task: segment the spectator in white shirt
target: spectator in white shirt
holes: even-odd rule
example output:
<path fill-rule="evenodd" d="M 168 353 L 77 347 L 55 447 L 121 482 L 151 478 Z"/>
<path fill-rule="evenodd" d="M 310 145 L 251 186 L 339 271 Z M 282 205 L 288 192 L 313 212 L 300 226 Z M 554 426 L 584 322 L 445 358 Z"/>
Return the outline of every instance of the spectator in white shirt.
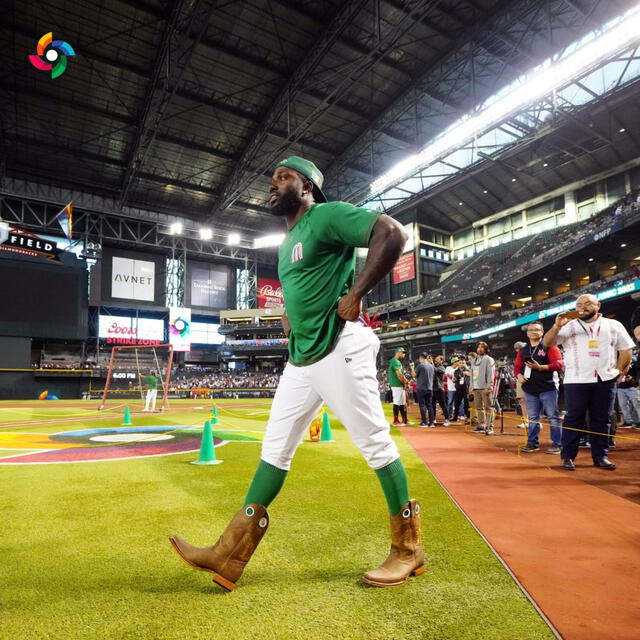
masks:
<path fill-rule="evenodd" d="M 455 386 L 454 373 L 456 368 L 455 364 L 458 362 L 458 357 L 453 356 L 450 361 L 451 364 L 445 368 L 445 381 L 448 413 L 450 417 L 453 412 L 453 402 L 455 391 Z"/>
<path fill-rule="evenodd" d="M 575 471 L 574 459 L 577 455 L 580 436 L 585 427 L 586 412 L 589 412 L 589 427 L 592 458 L 595 466 L 605 469 L 614 470 L 616 465 L 607 458 L 610 427 L 610 418 L 615 398 L 617 379 L 626 373 L 630 365 L 633 342 L 622 324 L 616 320 L 604 318 L 599 312 L 601 305 L 594 295 L 581 295 L 576 302 L 576 312 L 563 312 L 558 315 L 553 326 L 544 336 L 544 346 L 549 347 L 556 344 L 564 346 L 564 362 L 565 366 L 564 389 L 565 404 L 567 412 L 564 419 L 562 437 L 562 468 Z"/>

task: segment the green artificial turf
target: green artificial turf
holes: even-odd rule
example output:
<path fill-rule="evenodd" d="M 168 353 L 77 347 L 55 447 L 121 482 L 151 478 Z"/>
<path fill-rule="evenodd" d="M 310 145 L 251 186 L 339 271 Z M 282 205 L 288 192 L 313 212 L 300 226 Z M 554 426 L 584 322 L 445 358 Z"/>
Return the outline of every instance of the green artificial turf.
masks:
<path fill-rule="evenodd" d="M 331 420 L 336 443 L 302 443 L 283 490 L 270 509 L 270 528 L 233 594 L 213 584 L 206 573 L 193 571 L 177 558 L 166 538 L 176 532 L 195 544 L 211 544 L 241 504 L 259 458 L 260 443 L 232 442 L 216 450 L 222 465 L 207 467 L 189 465 L 194 453 L 131 460 L 76 464 L 0 466 L 0 504 L 2 564 L 0 587 L 0 638 L 26 640 L 31 638 L 232 639 L 370 639 L 497 640 L 554 638 L 552 633 L 481 538 L 440 487 L 404 439 L 395 433 L 409 477 L 411 495 L 421 500 L 427 572 L 399 589 L 376 589 L 361 584 L 360 576 L 385 558 L 389 545 L 388 520 L 384 498 L 375 474 L 368 469 L 341 424 Z M 264 400 L 251 409 L 244 400 L 234 413 L 221 411 L 220 429 L 264 429 Z M 134 417 L 134 424 L 196 424 L 208 415 L 185 408 L 184 413 Z M 30 431 L 44 433 L 92 426 L 87 422 L 33 427 Z M 109 426 L 102 420 L 94 426 Z"/>

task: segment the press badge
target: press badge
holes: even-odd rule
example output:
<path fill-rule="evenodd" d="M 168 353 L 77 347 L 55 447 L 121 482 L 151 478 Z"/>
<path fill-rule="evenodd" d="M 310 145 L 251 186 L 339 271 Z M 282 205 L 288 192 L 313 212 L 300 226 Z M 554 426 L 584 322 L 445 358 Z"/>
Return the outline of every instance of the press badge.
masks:
<path fill-rule="evenodd" d="M 595 339 L 589 339 L 588 342 L 588 349 L 591 350 L 599 350 L 599 340 Z"/>
<path fill-rule="evenodd" d="M 526 366 L 523 374 L 525 379 L 530 379 L 531 375 L 531 367 L 527 366 Z"/>

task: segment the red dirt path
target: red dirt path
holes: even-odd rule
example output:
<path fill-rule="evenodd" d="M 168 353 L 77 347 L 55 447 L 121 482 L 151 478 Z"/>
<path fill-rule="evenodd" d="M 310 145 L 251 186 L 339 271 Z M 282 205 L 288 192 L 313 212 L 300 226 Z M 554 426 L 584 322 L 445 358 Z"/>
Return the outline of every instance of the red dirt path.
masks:
<path fill-rule="evenodd" d="M 457 428 L 418 429 L 404 427 L 401 431 L 466 515 L 493 547 L 561 635 L 568 640 L 591 640 L 598 638 L 621 640 L 637 640 L 640 636 L 640 617 L 637 594 L 640 583 L 640 506 L 580 480 L 581 471 L 567 472 L 537 464 L 529 458 L 498 449 L 493 442 L 500 438 L 476 437 Z M 559 464 L 558 456 L 545 455 L 548 464 Z M 607 478 L 618 472 L 595 470 Z"/>

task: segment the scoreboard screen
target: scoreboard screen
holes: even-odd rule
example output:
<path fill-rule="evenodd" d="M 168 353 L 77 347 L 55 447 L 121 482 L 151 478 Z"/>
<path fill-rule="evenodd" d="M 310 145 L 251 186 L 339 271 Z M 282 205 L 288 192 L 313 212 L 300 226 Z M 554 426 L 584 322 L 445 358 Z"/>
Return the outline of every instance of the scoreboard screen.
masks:
<path fill-rule="evenodd" d="M 86 269 L 71 267 L 59 264 L 52 264 L 5 259 L 0 259 L 0 299 L 4 308 L 0 316 L 0 335 L 39 338 L 53 338 L 82 339 L 87 337 L 87 302 L 88 294 Z"/>

